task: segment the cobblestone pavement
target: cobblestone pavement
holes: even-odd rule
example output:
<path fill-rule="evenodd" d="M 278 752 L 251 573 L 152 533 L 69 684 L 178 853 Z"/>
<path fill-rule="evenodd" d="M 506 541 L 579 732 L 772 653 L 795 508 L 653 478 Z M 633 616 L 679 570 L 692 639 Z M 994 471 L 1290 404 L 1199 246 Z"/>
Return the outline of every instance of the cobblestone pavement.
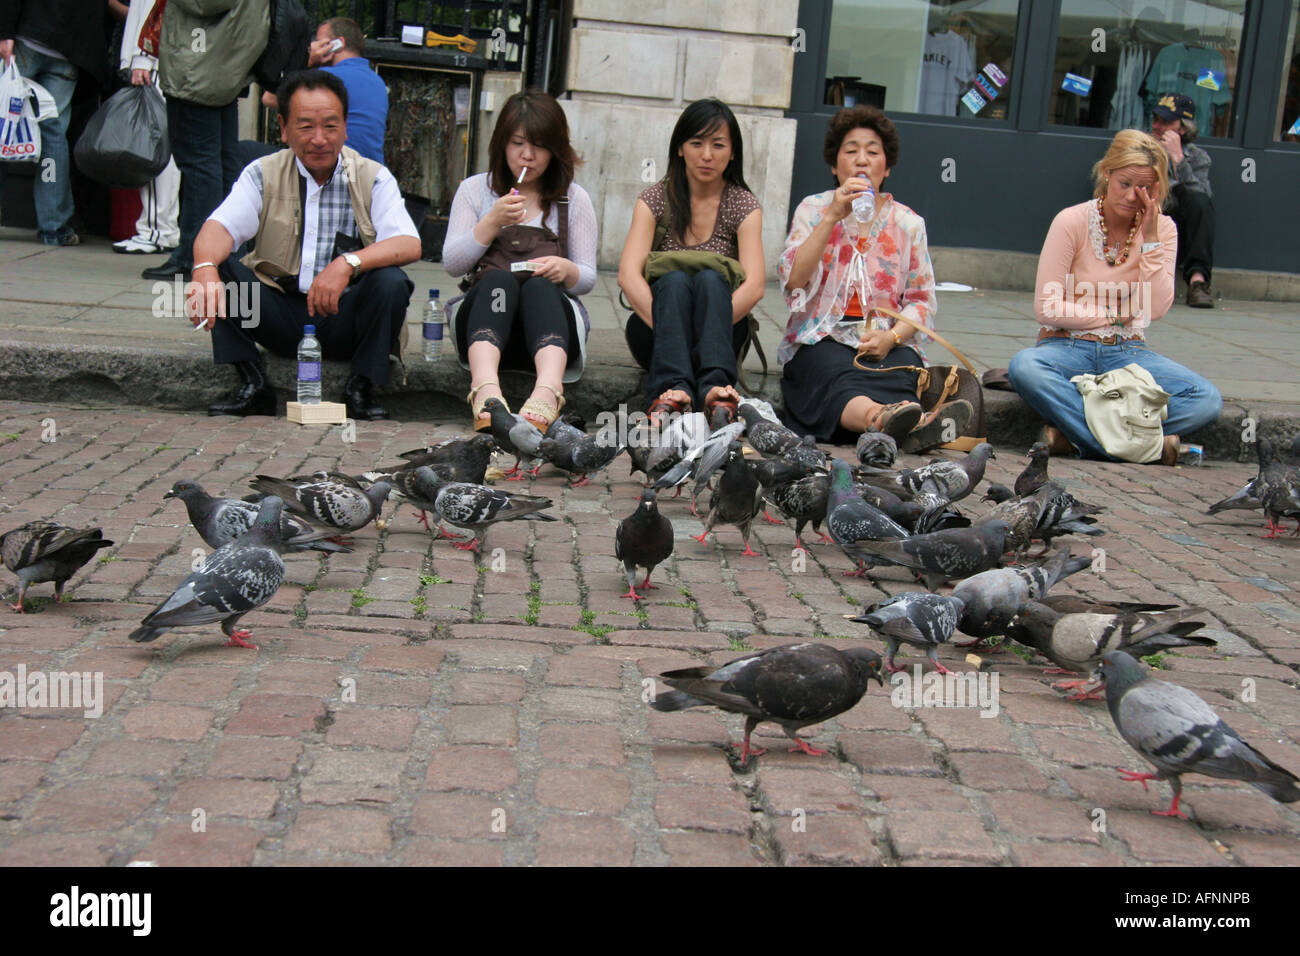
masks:
<path fill-rule="evenodd" d="M 804 732 L 830 756 L 789 755 L 774 725 L 762 725 L 754 741 L 772 750 L 743 771 L 735 765 L 741 720 L 710 710 L 654 713 L 642 701 L 643 679 L 665 669 L 730 659 L 737 651 L 817 637 L 845 646 L 870 635 L 842 615 L 911 586 L 902 572 L 883 571 L 879 586 L 840 575 L 850 564 L 834 546 L 814 545 L 804 568 L 794 564 L 791 529 L 755 525 L 756 558 L 742 558 L 738 530 L 724 527 L 705 547 L 685 537 L 700 530 L 683 500 L 662 505 L 677 527 L 677 550 L 645 605 L 633 609 L 611 547 L 615 521 L 632 511 L 638 487 L 622 460 L 590 487 L 571 490 L 548 468 L 531 489 L 554 497 L 561 521 L 491 528 L 481 560 L 430 538 L 405 506 L 385 530 L 362 529 L 354 554 L 289 556 L 287 581 L 271 604 L 244 619 L 261 651 L 226 648 L 217 627 L 173 631 L 149 646 L 126 640 L 142 616 L 181 581 L 202 542 L 165 491 L 179 478 L 197 478 L 212 492 L 242 494 L 253 473 L 291 474 L 321 467 L 358 471 L 463 425 L 359 424 L 355 444 L 344 444 L 339 429 L 304 429 L 280 419 L 229 420 L 138 410 L 55 408 L 0 404 L 0 531 L 37 517 L 99 526 L 117 543 L 73 578 L 70 604 L 51 603 L 52 585 L 33 586 L 34 614 L 0 613 L 0 670 L 103 672 L 104 715 L 88 720 L 80 710 L 0 710 L 0 864 L 429 864 L 1119 864 L 1266 865 L 1296 863 L 1300 815 L 1242 783 L 1187 777 L 1189 823 L 1150 815 L 1169 804 L 1169 786 L 1121 784 L 1114 767 L 1147 768 L 1116 734 L 1102 702 L 1069 703 L 1015 652 L 983 657 L 999 678 L 998 710 L 893 707 L 888 683 L 840 718 Z M 1097 597 L 1195 602 L 1211 609 L 1219 651 L 1197 649 L 1166 657 L 1162 677 L 1193 687 L 1263 753 L 1299 771 L 1300 539 L 1264 541 L 1258 512 L 1202 516 L 1207 503 L 1238 489 L 1254 467 L 1235 463 L 1178 470 L 1053 460 L 1052 471 L 1083 498 L 1107 504 L 1104 574 L 1082 573 L 1066 583 Z M 1009 481 L 1023 466 L 1023 450 L 1005 449 L 989 469 L 991 480 Z M 946 666 L 970 669 L 961 650 L 944 648 Z"/>

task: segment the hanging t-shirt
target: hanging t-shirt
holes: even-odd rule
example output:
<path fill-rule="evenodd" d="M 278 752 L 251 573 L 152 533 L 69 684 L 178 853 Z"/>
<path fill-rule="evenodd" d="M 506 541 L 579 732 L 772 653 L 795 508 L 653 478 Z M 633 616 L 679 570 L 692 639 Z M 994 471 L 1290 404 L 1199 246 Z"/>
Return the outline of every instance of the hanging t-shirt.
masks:
<path fill-rule="evenodd" d="M 1232 94 L 1227 81 L 1224 58 L 1217 50 L 1178 43 L 1164 47 L 1156 57 L 1144 81 L 1146 111 L 1149 116 L 1161 95 L 1168 93 L 1178 93 L 1189 97 L 1194 102 L 1196 123 L 1203 130 L 1211 130 L 1216 110 L 1231 104 Z M 1219 87 L 1218 91 L 1197 82 L 1208 71 L 1213 71 Z"/>
<path fill-rule="evenodd" d="M 921 63 L 917 108 L 917 113 L 953 116 L 957 111 L 958 97 L 963 93 L 975 76 L 975 70 L 966 39 L 950 30 L 940 34 L 928 34 Z"/>

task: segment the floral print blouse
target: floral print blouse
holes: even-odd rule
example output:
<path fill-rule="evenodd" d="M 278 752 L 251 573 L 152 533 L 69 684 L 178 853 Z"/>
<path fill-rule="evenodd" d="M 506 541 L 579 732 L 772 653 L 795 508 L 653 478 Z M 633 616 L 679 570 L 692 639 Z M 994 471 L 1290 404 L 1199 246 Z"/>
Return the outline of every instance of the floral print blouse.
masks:
<path fill-rule="evenodd" d="M 796 209 L 777 271 L 791 316 L 777 355 L 780 362 L 789 362 L 801 344 L 815 344 L 828 335 L 847 346 L 858 347 L 860 322 L 841 322 L 860 282 L 853 279 L 864 263 L 872 303 L 898 311 L 927 328 L 933 328 L 937 305 L 933 269 L 928 250 L 924 219 L 887 193 L 878 195 L 877 215 L 865 236 L 859 234 L 860 225 L 851 214 L 834 226 L 818 269 L 804 288 L 791 290 L 786 287 L 797 251 L 820 222 L 834 197 L 834 189 L 805 198 Z M 919 332 L 907 343 L 925 359 L 921 346 L 925 334 Z M 897 320 L 881 316 L 891 327 Z M 863 313 L 868 312 L 865 295 Z M 864 255 L 854 256 L 858 248 Z"/>

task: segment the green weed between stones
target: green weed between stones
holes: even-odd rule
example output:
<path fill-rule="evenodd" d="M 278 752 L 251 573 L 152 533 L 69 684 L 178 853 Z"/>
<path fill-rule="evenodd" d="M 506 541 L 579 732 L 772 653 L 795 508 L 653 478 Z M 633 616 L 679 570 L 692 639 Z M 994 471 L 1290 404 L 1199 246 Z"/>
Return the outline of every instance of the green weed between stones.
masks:
<path fill-rule="evenodd" d="M 368 596 L 363 588 L 358 588 L 351 591 L 352 598 L 351 605 L 354 608 L 361 608 L 370 603 L 373 603 L 376 599 Z"/>

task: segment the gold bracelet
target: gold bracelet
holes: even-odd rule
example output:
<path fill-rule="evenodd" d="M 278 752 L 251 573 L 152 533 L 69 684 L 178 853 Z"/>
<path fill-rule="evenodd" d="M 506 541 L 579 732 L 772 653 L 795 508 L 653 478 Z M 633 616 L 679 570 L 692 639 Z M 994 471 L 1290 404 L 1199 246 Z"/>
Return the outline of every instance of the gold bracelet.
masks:
<path fill-rule="evenodd" d="M 890 331 L 896 343 L 896 347 L 900 347 L 903 343 L 902 339 L 895 330 L 891 328 Z"/>

